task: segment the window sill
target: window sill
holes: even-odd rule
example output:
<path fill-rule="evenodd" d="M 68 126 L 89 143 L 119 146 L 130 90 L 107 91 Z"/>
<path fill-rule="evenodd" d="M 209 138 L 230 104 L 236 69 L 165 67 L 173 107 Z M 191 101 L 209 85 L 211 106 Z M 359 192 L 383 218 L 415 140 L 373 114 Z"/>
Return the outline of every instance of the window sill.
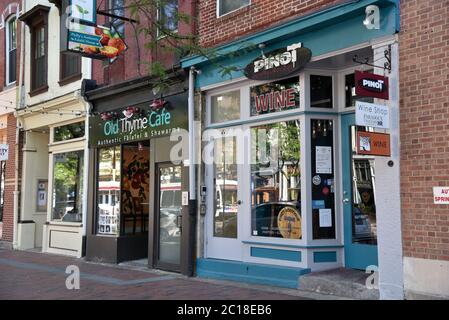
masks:
<path fill-rule="evenodd" d="M 9 83 L 4 86 L 3 89 L 4 90 L 8 90 L 13 88 L 16 87 L 16 81 Z"/>
<path fill-rule="evenodd" d="M 82 222 L 66 222 L 54 220 L 47 222 L 48 225 L 62 226 L 73 227 L 82 227 Z"/>
<path fill-rule="evenodd" d="M 28 93 L 30 97 L 32 97 L 48 91 L 48 85 L 46 85 L 44 86 L 33 90 Z"/>
<path fill-rule="evenodd" d="M 59 83 L 58 81 L 59 86 L 64 86 L 70 83 L 80 80 L 82 78 L 82 74 L 80 73 L 78 74 L 72 75 L 65 78 L 59 80 Z"/>

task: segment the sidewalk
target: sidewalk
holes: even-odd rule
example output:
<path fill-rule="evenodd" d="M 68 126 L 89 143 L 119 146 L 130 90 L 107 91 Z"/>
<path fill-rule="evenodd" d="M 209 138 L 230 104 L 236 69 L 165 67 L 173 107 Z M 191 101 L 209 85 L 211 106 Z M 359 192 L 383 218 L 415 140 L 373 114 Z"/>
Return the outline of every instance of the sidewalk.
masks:
<path fill-rule="evenodd" d="M 116 299 L 129 299 L 216 300 L 293 300 L 316 299 L 334 299 L 335 297 L 313 294 L 307 294 L 294 290 L 243 284 L 225 281 L 206 280 L 195 278 L 188 278 L 178 274 L 164 272 L 156 270 L 92 263 L 76 258 L 31 252 L 4 250 L 0 249 L 0 299 L 95 299 L 99 300 Z M 65 272 L 68 265 L 75 265 L 79 267 L 80 273 L 80 290 L 68 290 L 65 283 L 68 276 Z"/>

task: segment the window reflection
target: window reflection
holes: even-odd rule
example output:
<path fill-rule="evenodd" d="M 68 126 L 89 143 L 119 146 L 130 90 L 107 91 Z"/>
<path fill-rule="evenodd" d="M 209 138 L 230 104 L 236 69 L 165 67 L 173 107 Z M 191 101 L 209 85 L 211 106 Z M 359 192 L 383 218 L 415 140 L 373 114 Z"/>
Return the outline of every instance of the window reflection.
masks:
<path fill-rule="evenodd" d="M 214 227 L 214 236 L 218 237 L 237 238 L 237 229 L 238 199 L 237 197 L 238 183 L 236 153 L 236 137 L 223 137 L 223 138 L 215 140 L 214 145 L 215 189 L 215 204 Z"/>
<path fill-rule="evenodd" d="M 53 159 L 53 176 L 54 174 L 53 191 L 52 219 L 69 222 L 82 222 L 82 205 L 83 181 L 84 151 L 80 151 L 77 151 L 65 153 L 54 154 Z"/>
<path fill-rule="evenodd" d="M 225 93 L 211 97 L 211 123 L 217 123 L 222 122 L 239 119 L 240 117 L 240 90 Z"/>
<path fill-rule="evenodd" d="M 121 175 L 122 179 L 121 198 L 122 229 L 124 234 L 134 234 L 147 232 L 147 228 L 149 212 L 149 191 L 150 163 L 149 142 L 139 142 L 123 145 L 122 151 L 122 170 Z"/>
<path fill-rule="evenodd" d="M 120 191 L 120 169 L 121 157 L 120 146 L 114 146 L 116 147 L 103 148 L 98 150 L 99 165 L 98 170 L 98 187 L 97 194 L 98 198 L 97 202 L 98 210 L 98 228 L 97 232 L 101 234 L 118 235 L 119 231 Z"/>
<path fill-rule="evenodd" d="M 252 236 L 277 237 L 295 239 L 302 239 L 300 204 L 300 126 L 299 121 L 288 121 L 251 128 L 251 166 Z"/>
<path fill-rule="evenodd" d="M 374 181 L 375 177 L 374 170 L 374 159 L 361 155 L 355 155 L 356 145 L 356 139 L 352 139 L 352 179 L 353 183 L 352 190 L 352 228 L 353 234 L 352 239 L 354 243 L 377 244 L 377 229 L 375 197 L 375 185 Z M 356 137 L 356 128 L 354 125 L 351 130 L 352 137 Z M 359 130 L 365 130 L 366 128 L 359 127 Z"/>

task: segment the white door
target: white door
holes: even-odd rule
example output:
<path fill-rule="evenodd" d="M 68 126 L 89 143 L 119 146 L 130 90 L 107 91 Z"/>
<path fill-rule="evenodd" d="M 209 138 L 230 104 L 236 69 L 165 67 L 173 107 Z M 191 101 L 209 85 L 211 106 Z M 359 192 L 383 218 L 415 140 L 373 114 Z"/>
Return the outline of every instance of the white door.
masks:
<path fill-rule="evenodd" d="M 207 188 L 208 192 L 206 220 L 206 257 L 211 258 L 234 260 L 242 260 L 242 248 L 241 241 L 243 238 L 242 219 L 245 215 L 249 204 L 245 203 L 248 180 L 246 176 L 247 166 L 245 147 L 247 139 L 244 134 L 245 130 L 233 128 L 223 130 L 221 129 L 210 142 L 212 163 L 207 166 L 207 171 L 206 178 L 208 182 Z"/>

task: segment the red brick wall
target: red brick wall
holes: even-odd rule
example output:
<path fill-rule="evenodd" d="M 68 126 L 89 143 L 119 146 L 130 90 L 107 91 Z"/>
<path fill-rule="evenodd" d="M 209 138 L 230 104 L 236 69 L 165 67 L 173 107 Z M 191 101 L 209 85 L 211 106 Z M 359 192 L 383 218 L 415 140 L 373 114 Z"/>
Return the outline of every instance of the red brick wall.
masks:
<path fill-rule="evenodd" d="M 401 158 L 401 188 L 403 239 L 404 256 L 429 259 L 449 260 L 449 205 L 434 205 L 432 186 L 449 186 L 449 18 L 449 0 L 407 0 L 401 2 L 400 62 Z"/>
<path fill-rule="evenodd" d="M 199 0 L 199 24 L 200 44 L 205 47 L 210 47 L 236 39 L 245 35 L 260 31 L 269 27 L 305 14 L 322 9 L 326 6 L 342 2 L 341 0 L 285 0 L 281 1 L 263 0 L 251 0 L 251 5 L 217 18 L 217 0 Z"/>
<path fill-rule="evenodd" d="M 14 212 L 14 205 L 15 175 L 15 153 L 16 131 L 16 119 L 13 114 L 9 114 L 7 120 L 7 127 L 6 131 L 7 139 L 6 143 L 9 144 L 9 157 L 6 162 L 5 175 L 4 208 L 3 209 L 3 229 L 2 236 L 0 240 L 4 241 L 13 242 Z"/>
<path fill-rule="evenodd" d="M 136 37 L 135 31 L 131 23 L 125 22 L 125 39 L 128 49 L 121 57 L 112 64 L 105 67 L 101 61 L 94 61 L 93 66 L 93 79 L 97 81 L 97 84 L 111 84 L 120 82 L 126 80 L 148 75 L 149 71 L 148 65 L 155 60 L 161 61 L 166 68 L 171 68 L 177 61 L 173 54 L 163 51 L 149 50 L 144 47 L 145 42 L 150 41 L 142 33 Z M 195 5 L 196 1 L 192 0 L 179 0 L 178 7 L 180 11 L 194 18 L 196 9 Z M 191 24 L 180 23 L 178 27 L 178 33 L 184 35 L 192 35 L 195 29 L 193 19 Z M 99 15 L 97 17 L 99 25 L 108 22 L 107 17 Z M 142 16 L 138 19 L 141 24 L 148 25 L 148 20 Z M 108 1 L 103 1 L 102 6 L 105 10 Z M 125 10 L 125 16 L 130 17 L 129 10 Z"/>

